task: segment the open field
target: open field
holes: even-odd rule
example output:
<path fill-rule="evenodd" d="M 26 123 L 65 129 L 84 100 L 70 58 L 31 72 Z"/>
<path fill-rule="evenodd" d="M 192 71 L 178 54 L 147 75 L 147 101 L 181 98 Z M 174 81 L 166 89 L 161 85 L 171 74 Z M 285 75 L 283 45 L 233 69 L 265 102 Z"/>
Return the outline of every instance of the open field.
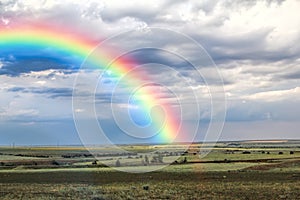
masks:
<path fill-rule="evenodd" d="M 219 143 L 213 148 L 208 145 L 194 144 L 187 148 L 185 144 L 167 145 L 141 145 L 123 146 L 122 148 L 127 150 L 126 154 L 115 151 L 109 147 L 93 147 L 92 154 L 83 147 L 0 147 L 0 199 L 129 199 L 299 199 L 300 193 L 300 141 L 293 141 L 267 142 L 252 141 L 250 142 L 227 142 Z M 133 169 L 151 169 L 164 164 L 167 166 L 159 170 L 146 173 L 129 173 L 117 171 L 129 171 Z M 207 156 L 202 156 L 199 152 L 200 147 L 206 150 L 213 149 Z M 109 168 L 104 164 L 108 164 L 116 168 Z M 116 165 L 117 160 L 121 163 Z"/>
<path fill-rule="evenodd" d="M 299 183 L 299 174 L 284 172 L 286 173 L 266 172 L 262 173 L 252 172 L 237 173 L 219 172 L 185 172 L 181 173 L 177 172 L 155 172 L 143 174 L 133 174 L 118 172 L 81 172 L 54 172 L 32 173 L 1 173 L 0 194 L 2 199 L 103 199 L 298 199 L 300 186 Z M 146 186 L 150 187 L 147 191 L 142 188 Z"/>

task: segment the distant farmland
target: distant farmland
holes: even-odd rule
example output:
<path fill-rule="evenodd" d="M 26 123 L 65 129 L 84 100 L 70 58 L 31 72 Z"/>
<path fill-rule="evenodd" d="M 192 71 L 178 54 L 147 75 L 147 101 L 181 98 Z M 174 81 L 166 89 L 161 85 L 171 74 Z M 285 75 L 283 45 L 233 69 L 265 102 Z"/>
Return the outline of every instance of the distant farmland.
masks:
<path fill-rule="evenodd" d="M 185 144 L 159 145 L 128 145 L 120 147 L 126 149 L 126 153 L 114 151 L 108 147 L 99 147 L 88 150 L 83 147 L 0 147 L 0 199 L 143 199 L 297 199 L 300 195 L 299 189 L 300 171 L 300 141 L 243 141 L 241 142 L 226 142 L 218 143 L 205 157 L 201 157 L 199 148 L 210 150 L 209 144 L 193 144 L 189 146 Z M 149 169 L 155 170 L 157 166 L 164 166 L 159 170 L 146 173 L 130 173 L 117 171 L 125 171 Z"/>

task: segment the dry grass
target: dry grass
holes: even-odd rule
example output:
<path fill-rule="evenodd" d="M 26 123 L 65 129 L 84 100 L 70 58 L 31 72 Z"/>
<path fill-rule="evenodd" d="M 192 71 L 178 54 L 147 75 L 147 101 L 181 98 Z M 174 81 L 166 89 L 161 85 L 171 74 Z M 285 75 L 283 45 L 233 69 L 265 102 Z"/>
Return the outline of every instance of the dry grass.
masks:
<path fill-rule="evenodd" d="M 263 173 L 251 172 L 230 173 L 226 172 L 205 172 L 207 173 L 191 172 L 174 173 L 166 172 L 156 172 L 144 174 L 132 174 L 110 171 L 102 172 L 84 173 L 77 172 L 51 173 L 35 173 L 27 174 L 1 173 L 0 194 L 0 199 L 297 199 L 300 195 L 300 185 L 298 184 L 299 174 L 287 173 L 273 173 L 267 172 Z M 150 190 L 144 190 L 143 186 L 148 186 Z"/>

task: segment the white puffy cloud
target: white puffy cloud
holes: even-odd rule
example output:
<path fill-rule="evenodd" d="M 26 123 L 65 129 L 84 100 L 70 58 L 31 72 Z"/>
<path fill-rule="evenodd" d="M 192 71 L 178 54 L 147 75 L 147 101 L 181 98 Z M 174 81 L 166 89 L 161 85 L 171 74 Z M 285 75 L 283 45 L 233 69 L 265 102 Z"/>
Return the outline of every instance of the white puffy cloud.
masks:
<path fill-rule="evenodd" d="M 256 93 L 245 98 L 246 99 L 255 100 L 274 101 L 291 100 L 295 101 L 299 101 L 300 99 L 300 87 L 296 87 L 296 88 L 284 90 L 279 90 L 262 92 Z"/>

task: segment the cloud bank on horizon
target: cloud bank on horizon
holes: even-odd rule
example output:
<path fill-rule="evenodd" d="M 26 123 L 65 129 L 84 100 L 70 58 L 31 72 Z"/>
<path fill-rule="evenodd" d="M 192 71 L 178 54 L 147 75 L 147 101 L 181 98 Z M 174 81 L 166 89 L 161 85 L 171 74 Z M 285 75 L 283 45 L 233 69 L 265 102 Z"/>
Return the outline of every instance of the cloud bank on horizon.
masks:
<path fill-rule="evenodd" d="M 300 15 L 298 11 L 300 4 L 298 0 L 284 1 L 280 0 L 234 1 L 153 1 L 149 2 L 133 1 L 124 2 L 114 1 L 68 1 L 26 0 L 1 0 L 0 5 L 0 29 L 6 29 L 28 23 L 39 22 L 52 22 L 61 27 L 71 26 L 73 31 L 94 41 L 100 41 L 125 31 L 147 29 L 147 27 L 158 27 L 165 28 L 186 34 L 202 45 L 217 65 L 223 78 L 225 93 L 227 100 L 227 113 L 226 122 L 221 139 L 226 140 L 244 139 L 299 138 L 298 132 L 300 117 L 300 48 L 298 44 L 300 40 Z M 32 52 L 26 49 L 11 47 L 0 50 L 0 119 L 0 132 L 1 144 L 9 144 L 15 142 L 21 144 L 54 144 L 58 141 L 68 144 L 80 143 L 72 119 L 72 96 L 73 84 L 82 60 L 50 49 L 36 48 Z M 187 63 L 165 52 L 148 50 L 132 53 L 139 62 L 146 63 L 154 59 L 159 63 L 170 66 L 189 79 L 196 92 L 205 99 L 207 92 L 202 79 L 192 78 L 196 73 L 185 68 Z M 175 90 L 184 94 L 185 102 L 189 104 L 190 94 L 185 92 L 176 74 L 170 74 L 154 67 L 150 72 L 156 80 L 162 80 Z M 192 61 L 200 58 L 187 44 L 169 38 L 176 48 L 182 48 Z M 110 117 L 104 111 L 97 116 L 104 120 L 106 128 L 115 138 L 120 139 L 114 133 L 118 129 L 109 122 Z M 200 114 L 203 125 L 200 131 L 207 129 L 206 121 L 210 115 L 210 111 L 204 108 L 209 106 L 205 101 L 200 103 L 203 108 Z M 98 104 L 108 103 L 111 97 L 109 93 L 97 93 Z M 190 119 L 189 123 L 193 123 L 193 105 L 190 105 L 190 112 L 185 113 Z M 85 74 L 87 80 L 96 74 L 89 70 Z M 212 66 L 205 66 L 203 70 L 209 74 Z M 132 45 L 123 40 L 121 46 Z M 132 142 L 126 138 L 123 142 Z M 76 112 L 83 112 L 79 108 Z"/>

